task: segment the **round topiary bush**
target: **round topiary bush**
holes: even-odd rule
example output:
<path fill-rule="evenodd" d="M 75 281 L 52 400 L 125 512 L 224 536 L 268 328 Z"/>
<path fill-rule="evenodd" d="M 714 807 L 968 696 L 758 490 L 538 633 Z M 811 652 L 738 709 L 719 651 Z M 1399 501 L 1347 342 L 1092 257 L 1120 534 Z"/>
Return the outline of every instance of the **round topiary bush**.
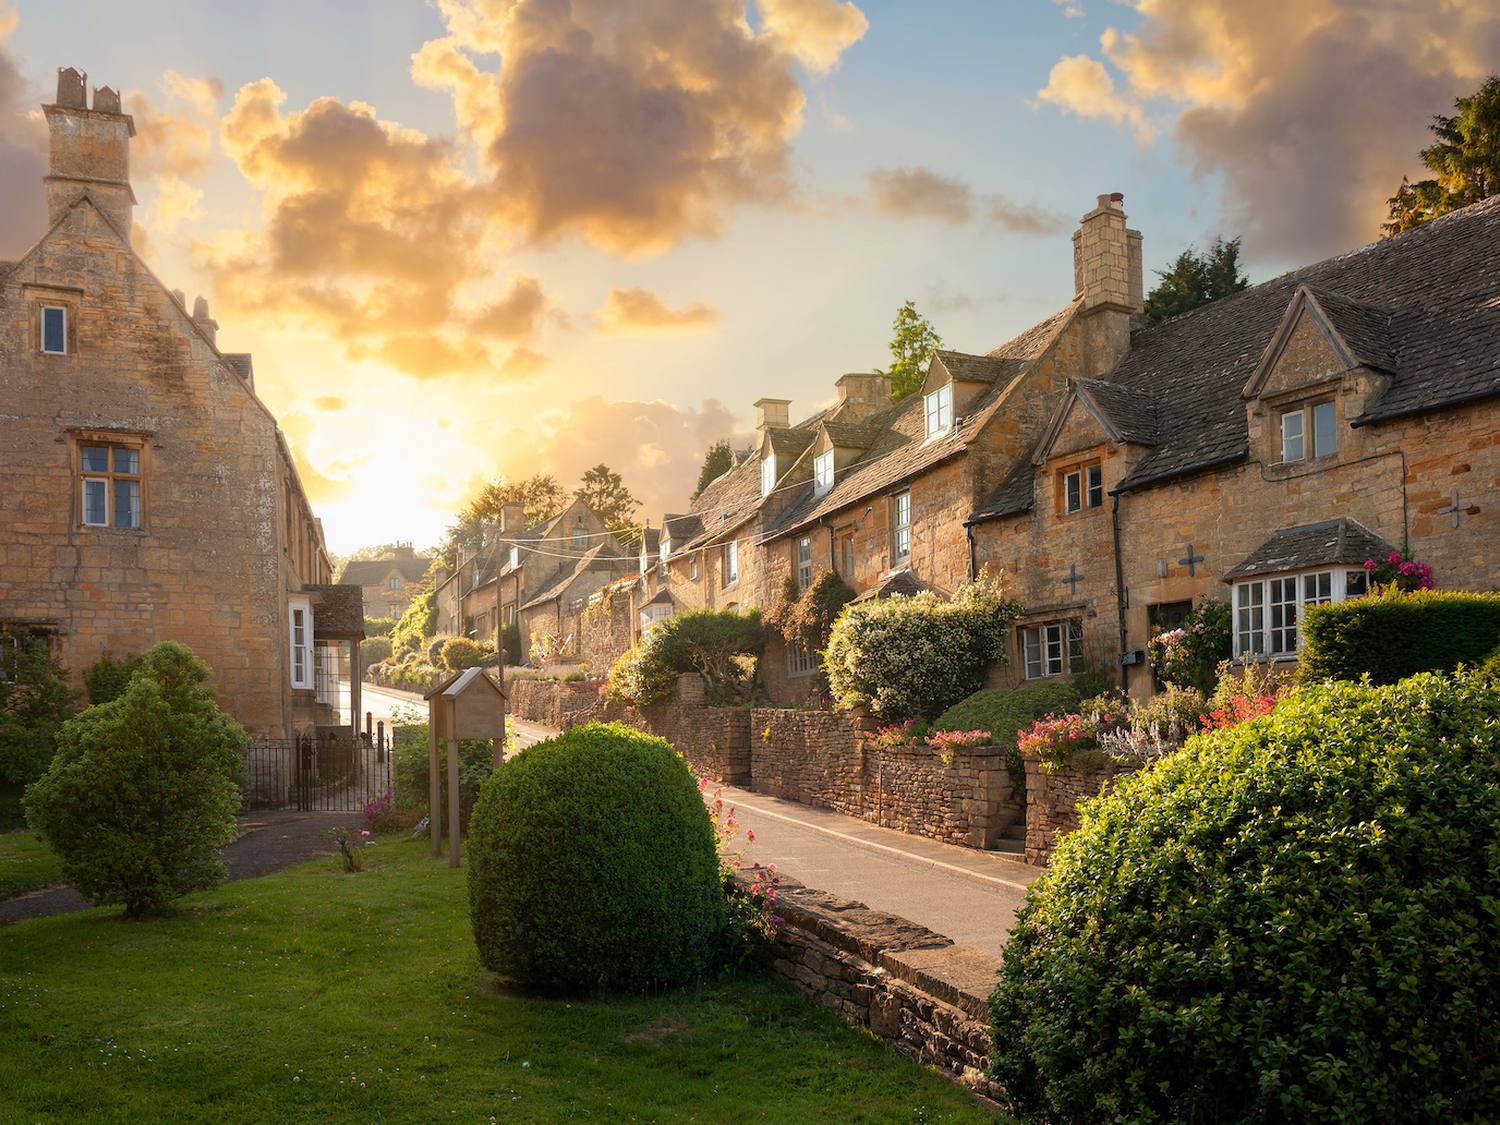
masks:
<path fill-rule="evenodd" d="M 727 919 L 710 816 L 690 770 L 668 743 L 620 724 L 591 724 L 529 747 L 497 770 L 485 785 L 473 815 L 468 847 L 471 918 L 482 964 L 528 987 L 545 990 L 631 989 L 688 982 L 705 968 Z"/>
<path fill-rule="evenodd" d="M 1262 719 L 1197 739 L 1088 806 L 1081 829 L 1061 842 L 1048 872 L 1033 886 L 1004 953 L 1001 982 L 992 998 L 995 1072 L 1021 1118 L 1036 1121 L 1492 1120 L 1500 1088 L 1500 686 L 1478 673 L 1451 679 L 1427 673 L 1387 687 L 1343 683 L 1304 688 Z"/>
<path fill-rule="evenodd" d="M 466 637 L 456 637 L 446 641 L 441 648 L 441 665 L 451 672 L 459 672 L 483 662 L 485 654 L 479 643 Z"/>

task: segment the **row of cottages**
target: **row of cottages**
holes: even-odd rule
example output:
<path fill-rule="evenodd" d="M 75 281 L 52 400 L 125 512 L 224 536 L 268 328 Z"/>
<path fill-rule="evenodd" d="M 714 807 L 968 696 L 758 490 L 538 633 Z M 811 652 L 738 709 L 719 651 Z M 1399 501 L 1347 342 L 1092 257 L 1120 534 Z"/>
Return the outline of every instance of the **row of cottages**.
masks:
<path fill-rule="evenodd" d="M 494 541 L 475 551 L 461 553 L 453 572 L 439 576 L 435 597 L 439 633 L 485 640 L 495 637 L 497 616 L 503 626 L 519 626 L 524 656 L 533 636 L 548 638 L 558 658 L 579 657 L 584 613 L 595 592 L 635 572 L 636 559 L 608 529 L 597 513 L 577 498 L 550 519 L 532 527 L 525 527 L 524 508 L 520 503 L 504 504 Z"/>
<path fill-rule="evenodd" d="M 352 560 L 346 563 L 338 579 L 340 583 L 360 586 L 365 617 L 399 619 L 409 607 L 431 563 L 432 559 L 417 555 L 412 544 L 396 544 L 390 555 L 384 558 Z"/>
<path fill-rule="evenodd" d="M 892 405 L 883 375 L 845 375 L 833 405 L 794 425 L 785 400 L 758 401 L 756 446 L 679 513 L 663 519 L 656 556 L 642 559 L 632 596 L 634 632 L 685 608 L 767 608 L 789 574 L 803 587 L 825 568 L 837 571 L 864 597 L 929 588 L 948 593 L 983 569 L 1001 569 L 1025 610 L 995 684 L 1103 672 L 1138 694 L 1153 690 L 1143 651 L 1153 632 L 1178 624 L 1196 599 L 1210 596 L 1231 602 L 1235 653 L 1295 659 L 1302 607 L 1362 593 L 1365 560 L 1402 548 L 1431 563 L 1443 587 L 1491 588 L 1500 580 L 1500 525 L 1486 500 L 1500 485 L 1500 198 L 1285 276 L 1157 325 L 1144 323 L 1141 235 L 1127 226 L 1122 195 L 1102 195 L 1074 234 L 1075 297 L 1057 313 L 987 354 L 937 352 L 920 392 Z M 813 694 L 818 676 L 814 655 L 773 648 L 763 666 L 775 698 Z"/>
<path fill-rule="evenodd" d="M 80 683 L 83 671 L 106 652 L 121 657 L 165 640 L 181 641 L 210 666 L 218 702 L 252 734 L 279 738 L 338 725 L 340 709 L 358 714 L 359 677 L 349 675 L 364 628 L 360 589 L 332 584 L 327 547 L 275 418 L 256 394 L 250 354 L 221 352 L 206 302 L 199 298 L 190 314 L 181 293 L 165 289 L 131 245 L 134 197 L 129 180 L 129 148 L 135 125 L 110 87 L 97 88 L 88 106 L 86 78 L 70 67 L 60 71 L 56 102 L 42 107 L 50 134 L 47 229 L 18 262 L 0 262 L 0 428 L 5 436 L 0 475 L 0 639 L 41 635 Z"/>

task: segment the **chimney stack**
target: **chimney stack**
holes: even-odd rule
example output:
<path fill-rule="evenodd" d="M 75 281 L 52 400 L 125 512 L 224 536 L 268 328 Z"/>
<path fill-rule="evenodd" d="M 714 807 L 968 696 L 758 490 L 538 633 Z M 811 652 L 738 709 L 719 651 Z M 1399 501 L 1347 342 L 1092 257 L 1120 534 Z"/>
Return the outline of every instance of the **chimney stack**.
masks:
<path fill-rule="evenodd" d="M 837 380 L 838 398 L 833 414 L 839 420 L 861 422 L 891 405 L 891 376 L 878 373 L 850 373 L 842 376 Z"/>
<path fill-rule="evenodd" d="M 1083 302 L 1079 315 L 1085 326 L 1085 362 L 1089 375 L 1097 377 L 1108 373 L 1128 349 L 1131 320 L 1143 312 L 1143 290 L 1141 233 L 1127 228 L 1122 194 L 1117 192 L 1097 196 L 1096 207 L 1081 219 L 1079 229 L 1073 234 L 1076 297 Z"/>
<path fill-rule="evenodd" d="M 195 299 L 192 316 L 193 320 L 207 337 L 210 343 L 216 347 L 216 335 L 218 327 L 218 322 L 210 317 L 208 303 L 204 297 L 200 296 Z"/>
<path fill-rule="evenodd" d="M 44 180 L 48 203 L 49 224 L 56 221 L 81 195 L 87 194 L 114 225 L 127 243 L 130 239 L 135 198 L 129 182 L 129 145 L 135 131 L 132 116 L 122 113 L 120 95 L 110 87 L 96 88 L 92 110 L 85 105 L 87 75 L 73 68 L 59 68 L 56 102 L 42 106 L 50 133 L 50 168 Z"/>
<path fill-rule="evenodd" d="M 525 530 L 525 513 L 524 504 L 516 501 L 511 501 L 503 504 L 501 510 L 501 525 L 500 529 L 502 534 L 514 534 Z"/>
<path fill-rule="evenodd" d="M 408 560 L 414 558 L 414 546 L 410 543 L 396 543 L 394 551 L 394 558 L 398 560 Z"/>
<path fill-rule="evenodd" d="M 763 398 L 754 403 L 756 414 L 756 429 L 758 437 L 763 437 L 768 429 L 789 429 L 789 408 L 791 400 Z"/>

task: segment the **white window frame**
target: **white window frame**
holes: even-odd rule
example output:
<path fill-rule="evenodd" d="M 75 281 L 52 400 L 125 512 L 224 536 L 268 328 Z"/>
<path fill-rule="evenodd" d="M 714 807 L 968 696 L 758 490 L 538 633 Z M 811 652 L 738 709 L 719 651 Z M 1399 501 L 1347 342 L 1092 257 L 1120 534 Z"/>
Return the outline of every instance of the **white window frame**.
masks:
<path fill-rule="evenodd" d="M 699 578 L 699 572 L 698 557 L 696 553 L 690 556 L 689 567 L 689 579 L 696 582 Z"/>
<path fill-rule="evenodd" d="M 812 552 L 810 535 L 798 538 L 796 545 L 796 574 L 798 589 L 804 591 L 811 585 L 812 577 Z"/>
<path fill-rule="evenodd" d="M 1306 459 L 1307 432 L 1305 407 L 1298 407 L 1297 409 L 1281 412 L 1279 420 L 1279 427 L 1281 446 L 1281 461 L 1286 464 Z M 1295 426 L 1288 425 L 1295 421 Z"/>
<path fill-rule="evenodd" d="M 728 588 L 738 583 L 739 575 L 738 540 L 731 540 L 724 545 L 722 556 L 722 584 L 724 588 Z"/>
<path fill-rule="evenodd" d="M 952 383 L 941 386 L 924 396 L 925 433 L 929 439 L 947 432 L 953 426 Z"/>
<path fill-rule="evenodd" d="M 644 607 L 640 612 L 640 619 L 641 629 L 643 634 L 657 624 L 670 619 L 674 616 L 674 607 L 668 604 L 655 604 Z"/>
<path fill-rule="evenodd" d="M 1084 669 L 1084 650 L 1081 618 L 1070 618 L 1022 626 L 1019 630 L 1019 644 L 1024 678 L 1028 680 L 1080 674 Z"/>
<path fill-rule="evenodd" d="M 66 305 L 46 304 L 41 304 L 39 315 L 39 348 L 42 354 L 53 355 L 68 355 L 68 309 Z M 47 314 L 52 310 L 60 313 L 62 317 L 62 349 L 52 349 L 47 347 L 47 337 L 46 326 Z"/>
<path fill-rule="evenodd" d="M 289 672 L 292 689 L 309 690 L 314 688 L 316 671 L 314 666 L 312 610 L 310 601 L 305 597 L 291 596 L 288 601 Z"/>
<path fill-rule="evenodd" d="M 787 649 L 787 656 L 788 676 L 795 678 L 810 676 L 816 673 L 819 669 L 819 661 L 817 653 L 809 651 L 799 644 L 788 644 Z"/>
<path fill-rule="evenodd" d="M 761 497 L 769 496 L 775 487 L 776 479 L 776 458 L 773 450 L 762 458 L 761 469 Z"/>
<path fill-rule="evenodd" d="M 831 490 L 834 478 L 834 451 L 831 449 L 815 457 L 813 466 L 814 474 L 814 494 L 820 496 Z"/>
<path fill-rule="evenodd" d="M 1063 514 L 1076 514 L 1086 510 L 1101 507 L 1103 502 L 1102 463 L 1096 462 L 1083 463 L 1062 472 Z"/>
<path fill-rule="evenodd" d="M 388 589 L 393 590 L 400 590 L 402 587 L 402 579 L 398 576 L 392 576 L 388 582 Z"/>
<path fill-rule="evenodd" d="M 80 486 L 79 525 L 83 527 L 139 531 L 144 527 L 144 496 L 145 460 L 144 451 L 140 446 L 106 438 L 79 440 L 77 452 Z M 134 484 L 134 523 L 117 523 L 119 484 Z M 101 485 L 104 493 L 103 520 L 90 520 L 88 498 L 90 485 Z M 87 469 L 84 464 L 85 450 L 92 448 L 105 450 L 105 469 Z M 134 473 L 117 468 L 116 454 L 122 451 L 132 454 L 135 460 Z"/>
<path fill-rule="evenodd" d="M 519 566 L 519 550 L 518 546 L 511 546 L 509 550 L 509 566 L 513 569 Z"/>
<path fill-rule="evenodd" d="M 1362 596 L 1368 591 L 1368 578 L 1365 570 L 1344 564 L 1259 575 L 1232 583 L 1232 649 L 1235 659 L 1266 657 L 1273 659 L 1295 659 L 1303 639 L 1303 620 L 1307 607 Z"/>
<path fill-rule="evenodd" d="M 898 562 L 909 559 L 911 551 L 911 494 L 909 490 L 894 495 L 891 500 L 892 506 L 892 545 L 893 561 Z"/>

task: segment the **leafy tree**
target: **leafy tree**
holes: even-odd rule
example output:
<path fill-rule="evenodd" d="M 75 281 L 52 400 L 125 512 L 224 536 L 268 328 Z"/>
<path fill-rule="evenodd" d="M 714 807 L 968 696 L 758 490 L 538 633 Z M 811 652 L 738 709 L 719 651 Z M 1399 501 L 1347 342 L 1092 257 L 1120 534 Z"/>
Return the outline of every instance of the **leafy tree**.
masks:
<path fill-rule="evenodd" d="M 916 308 L 914 301 L 907 299 L 900 308 L 893 323 L 894 333 L 889 346 L 894 361 L 888 371 L 882 372 L 892 378 L 892 401 L 899 401 L 920 389 L 933 352 L 942 346 L 942 341 L 932 325 Z"/>
<path fill-rule="evenodd" d="M 627 546 L 639 541 L 639 531 L 634 522 L 634 514 L 640 503 L 624 484 L 621 475 L 601 462 L 584 473 L 579 486 L 574 493 L 575 498 L 581 500 L 597 514 L 611 532 L 615 532 Z"/>
<path fill-rule="evenodd" d="M 458 519 L 449 529 L 444 543 L 437 553 L 438 560 L 450 569 L 456 566 L 459 549 L 472 553 L 485 546 L 485 531 L 499 524 L 504 506 L 509 503 L 519 502 L 523 505 L 525 526 L 530 527 L 543 522 L 560 512 L 567 504 L 567 494 L 552 474 L 536 474 L 516 481 L 494 481 L 486 485 L 461 513 Z"/>
<path fill-rule="evenodd" d="M 397 653 L 415 651 L 424 639 L 433 635 L 436 626 L 437 610 L 434 590 L 429 580 L 424 578 L 407 609 L 391 631 L 390 635 L 393 651 Z"/>
<path fill-rule="evenodd" d="M 695 500 L 711 482 L 733 467 L 733 457 L 728 441 L 724 439 L 720 439 L 710 446 L 705 456 L 695 489 L 690 499 Z"/>
<path fill-rule="evenodd" d="M 1246 288 L 1250 282 L 1239 270 L 1240 238 L 1226 241 L 1217 236 L 1207 251 L 1200 254 L 1190 247 L 1182 252 L 1167 271 L 1157 271 L 1159 282 L 1145 299 L 1144 310 L 1149 321 L 1157 322 L 1176 316 Z"/>
<path fill-rule="evenodd" d="M 76 694 L 67 684 L 67 673 L 52 655 L 46 640 L 25 632 L 9 634 L 0 629 L 0 789 L 20 789 L 45 773 L 54 755 L 61 726 L 74 710 Z"/>
<path fill-rule="evenodd" d="M 1396 194 L 1389 201 L 1389 217 L 1382 229 L 1387 236 L 1406 231 L 1435 218 L 1500 193 L 1500 76 L 1491 76 L 1474 94 L 1456 99 L 1454 116 L 1435 115 L 1430 129 L 1438 140 L 1419 154 L 1434 177 L 1412 183 L 1404 178 Z"/>

